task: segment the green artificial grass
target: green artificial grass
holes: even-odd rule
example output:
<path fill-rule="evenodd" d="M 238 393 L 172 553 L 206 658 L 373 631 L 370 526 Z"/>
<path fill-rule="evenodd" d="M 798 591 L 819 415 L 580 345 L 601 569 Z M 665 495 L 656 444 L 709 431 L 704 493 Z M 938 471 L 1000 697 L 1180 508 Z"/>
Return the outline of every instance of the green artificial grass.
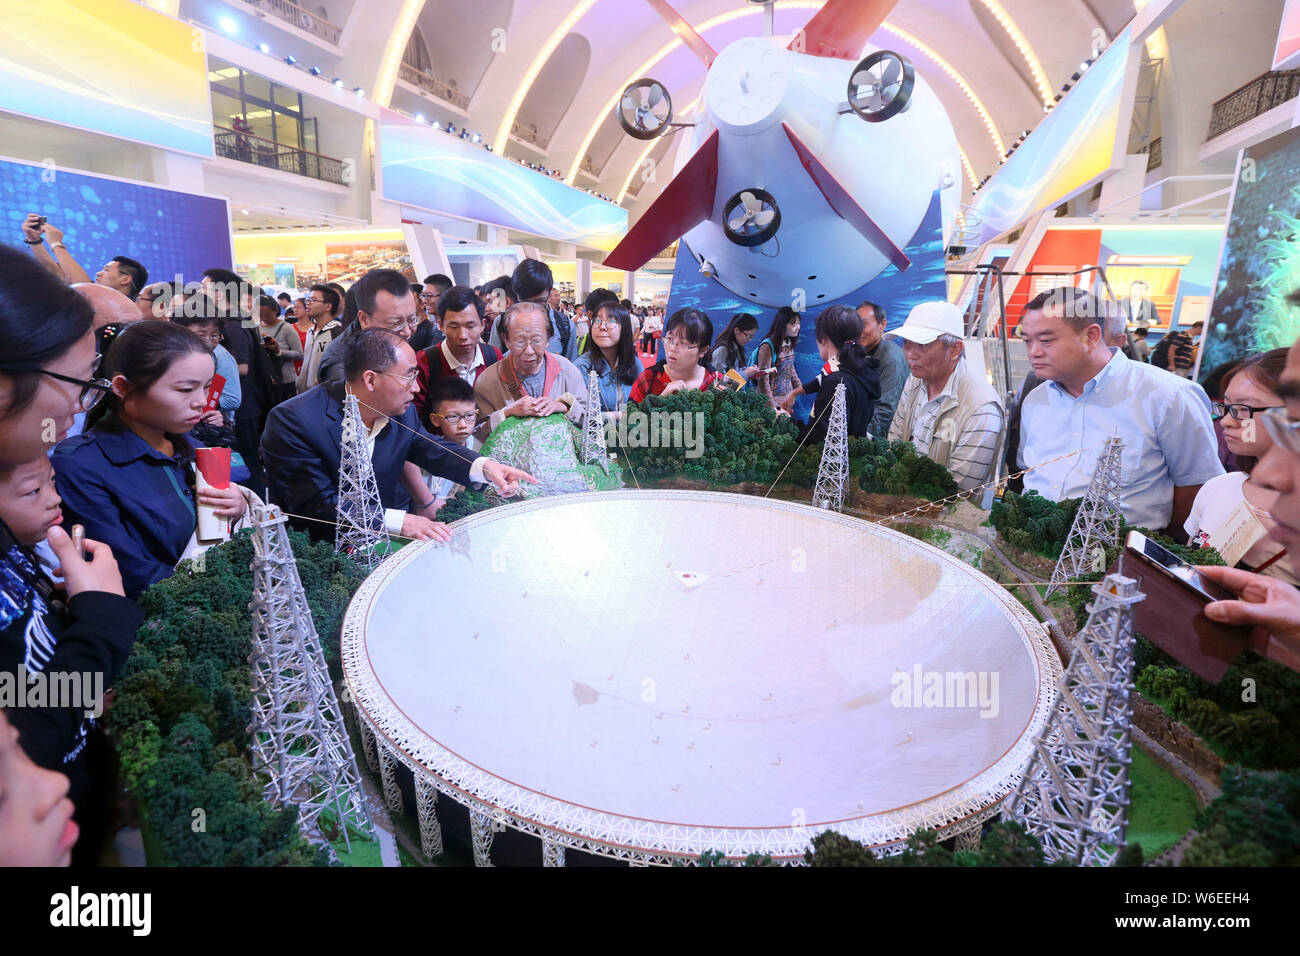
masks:
<path fill-rule="evenodd" d="M 1173 845 L 1192 827 L 1197 808 L 1194 792 L 1190 786 L 1157 764 L 1148 753 L 1134 744 L 1132 751 L 1130 802 L 1130 818 L 1127 831 L 1127 842 L 1141 844 L 1145 860 L 1153 859 Z"/>
<path fill-rule="evenodd" d="M 377 841 L 367 840 L 352 833 L 351 838 L 351 852 L 347 852 L 346 845 L 341 837 L 333 844 L 340 865 L 356 867 L 383 867 L 381 848 Z"/>

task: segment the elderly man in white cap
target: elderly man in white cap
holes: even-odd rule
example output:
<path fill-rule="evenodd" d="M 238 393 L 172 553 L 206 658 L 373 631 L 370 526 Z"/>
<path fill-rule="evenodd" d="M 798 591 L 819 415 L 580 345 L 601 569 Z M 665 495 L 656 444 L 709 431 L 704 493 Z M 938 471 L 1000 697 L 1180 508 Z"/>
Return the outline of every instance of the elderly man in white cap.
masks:
<path fill-rule="evenodd" d="M 955 306 L 945 301 L 928 301 L 914 307 L 903 325 L 890 333 L 902 339 L 904 355 L 911 373 L 903 388 L 889 431 L 890 440 L 910 441 L 923 454 L 947 468 L 961 489 L 970 490 L 994 478 L 995 461 L 1006 421 L 997 392 L 965 361 L 962 314 Z"/>

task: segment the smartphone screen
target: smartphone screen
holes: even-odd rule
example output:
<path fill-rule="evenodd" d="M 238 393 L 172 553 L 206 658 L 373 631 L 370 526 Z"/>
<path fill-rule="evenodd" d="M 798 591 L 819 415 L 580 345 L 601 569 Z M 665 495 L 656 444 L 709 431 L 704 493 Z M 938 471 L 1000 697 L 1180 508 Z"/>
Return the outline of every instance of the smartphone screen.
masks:
<path fill-rule="evenodd" d="M 1192 566 L 1167 549 L 1138 532 L 1130 532 L 1127 541 L 1127 547 L 1142 555 L 1170 575 L 1201 595 L 1208 601 L 1228 600 L 1235 597 L 1225 589 L 1206 578 Z"/>

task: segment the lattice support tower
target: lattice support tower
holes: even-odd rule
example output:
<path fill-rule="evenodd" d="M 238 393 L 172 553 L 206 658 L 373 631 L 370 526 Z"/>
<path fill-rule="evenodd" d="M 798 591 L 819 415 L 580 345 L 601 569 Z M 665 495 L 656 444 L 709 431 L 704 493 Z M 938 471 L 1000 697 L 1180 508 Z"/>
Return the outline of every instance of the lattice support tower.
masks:
<path fill-rule="evenodd" d="M 846 386 L 842 382 L 837 384 L 831 407 L 831 416 L 828 426 L 814 491 L 813 502 L 814 506 L 842 512 L 848 492 L 849 468 Z"/>
<path fill-rule="evenodd" d="M 282 807 L 297 806 L 299 830 L 310 840 L 326 845 L 332 860 L 335 854 L 321 830 L 321 814 L 333 816 L 350 851 L 349 827 L 373 837 L 374 829 L 366 808 L 360 775 L 290 546 L 284 516 L 275 505 L 258 508 L 254 525 L 254 586 L 250 607 L 255 628 L 251 655 L 252 707 L 251 733 L 254 770 L 268 776 L 264 791 L 269 801 Z"/>
<path fill-rule="evenodd" d="M 337 506 L 336 551 L 347 553 L 359 564 L 371 571 L 381 562 L 389 550 L 390 540 L 384 521 L 385 510 L 380 497 L 366 437 L 367 430 L 362 420 L 357 397 L 349 390 L 344 401 Z"/>
<path fill-rule="evenodd" d="M 1077 511 L 1061 555 L 1055 566 L 1046 595 L 1050 596 L 1076 577 L 1104 570 L 1106 566 L 1105 550 L 1118 544 L 1123 519 L 1120 502 L 1123 440 L 1115 436 L 1107 439 L 1097 460 L 1093 477 Z"/>
<path fill-rule="evenodd" d="M 490 854 L 495 832 L 498 825 L 488 813 L 471 807 L 469 813 L 471 828 L 471 840 L 474 862 L 476 867 L 493 867 Z"/>
<path fill-rule="evenodd" d="M 400 813 L 404 811 L 404 803 L 397 775 L 397 769 L 398 759 L 395 753 L 381 741 L 378 745 L 378 753 L 382 786 L 385 803 L 393 813 Z"/>
<path fill-rule="evenodd" d="M 543 857 L 543 867 L 565 867 L 565 845 L 543 839 L 542 843 Z"/>
<path fill-rule="evenodd" d="M 1089 615 L 1058 689 L 1047 725 L 1036 741 L 1027 770 L 1011 803 L 1012 812 L 1041 843 L 1049 861 L 1065 860 L 1077 865 L 1109 865 L 1125 844 L 1129 802 L 1134 649 L 1131 606 L 1144 599 L 1135 580 L 1114 573 L 1093 586 L 1094 600 L 1088 605 Z"/>
<path fill-rule="evenodd" d="M 444 843 L 441 827 L 436 811 L 438 792 L 434 785 L 421 775 L 416 774 L 414 778 L 417 806 L 417 813 L 422 849 L 427 858 L 431 859 L 444 853 Z"/>
<path fill-rule="evenodd" d="M 608 472 L 608 451 L 604 429 L 604 416 L 601 411 L 602 405 L 597 372 L 593 368 L 589 373 L 587 397 L 580 458 L 584 465 L 599 464 Z"/>

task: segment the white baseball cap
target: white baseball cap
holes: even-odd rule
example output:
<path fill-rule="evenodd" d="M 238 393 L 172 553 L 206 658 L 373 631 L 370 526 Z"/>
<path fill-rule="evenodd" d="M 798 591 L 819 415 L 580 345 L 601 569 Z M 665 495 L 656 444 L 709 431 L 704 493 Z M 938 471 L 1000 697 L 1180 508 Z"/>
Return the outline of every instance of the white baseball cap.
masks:
<path fill-rule="evenodd" d="M 926 345 L 936 340 L 940 335 L 947 334 L 960 338 L 964 338 L 964 325 L 961 311 L 954 305 L 946 301 L 936 300 L 920 303 L 912 309 L 903 325 L 886 333 L 894 335 L 921 345 Z"/>

